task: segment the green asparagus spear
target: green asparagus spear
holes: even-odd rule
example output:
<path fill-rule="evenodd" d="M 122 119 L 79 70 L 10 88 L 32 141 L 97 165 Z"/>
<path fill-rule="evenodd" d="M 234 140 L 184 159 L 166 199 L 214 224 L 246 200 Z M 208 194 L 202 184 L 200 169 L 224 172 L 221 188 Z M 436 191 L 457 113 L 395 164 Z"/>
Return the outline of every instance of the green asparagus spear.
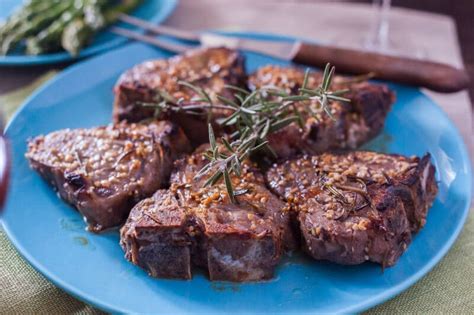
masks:
<path fill-rule="evenodd" d="M 4 21 L 4 22 L 0 24 L 0 42 L 2 42 L 5 37 L 11 33 L 17 28 L 27 21 L 31 21 L 34 17 L 42 14 L 49 10 L 51 6 L 60 2 L 62 0 L 51 0 L 47 2 L 36 0 L 26 3 L 24 6 L 17 10 Z"/>
<path fill-rule="evenodd" d="M 89 25 L 93 30 L 98 30 L 104 27 L 106 22 L 103 14 L 107 9 L 108 5 L 110 5 L 110 2 L 103 0 L 86 0 L 84 7 L 84 20 L 85 24 Z"/>
<path fill-rule="evenodd" d="M 0 55 L 8 53 L 12 49 L 23 39 L 28 36 L 31 36 L 39 33 L 46 27 L 56 20 L 64 13 L 68 10 L 74 8 L 73 1 L 62 1 L 56 5 L 51 7 L 48 11 L 43 14 L 39 16 L 35 16 L 31 21 L 24 21 L 21 26 L 17 28 L 12 32 L 5 37 L 2 41 L 0 49 Z"/>
<path fill-rule="evenodd" d="M 64 49 L 69 52 L 72 56 L 76 56 L 79 52 L 81 48 L 85 46 L 90 40 L 93 35 L 94 35 L 95 31 L 92 27 L 84 22 L 84 19 L 78 18 L 73 21 L 67 25 L 62 34 L 61 40 L 61 44 Z"/>
<path fill-rule="evenodd" d="M 126 13 L 137 7 L 141 2 L 141 0 L 125 0 L 122 4 L 105 9 L 104 14 L 103 14 L 97 9 L 101 4 L 104 8 L 106 2 L 98 3 L 99 1 L 93 4 L 89 3 L 90 7 L 86 6 L 84 18 L 83 20 L 77 19 L 69 24 L 65 29 L 62 36 L 61 42 L 64 49 L 74 56 L 78 54 L 79 51 L 91 41 L 95 33 L 107 25 L 116 21 L 121 13 Z"/>
<path fill-rule="evenodd" d="M 0 55 L 6 54 L 16 47 L 26 39 L 26 53 L 35 54 L 57 51 L 63 48 L 75 56 L 80 50 L 89 43 L 97 31 L 116 21 L 121 13 L 127 13 L 138 6 L 143 0 L 28 0 L 21 8 L 16 11 L 4 22 L 0 24 Z"/>
<path fill-rule="evenodd" d="M 20 8 L 16 10 L 2 23 L 0 23 L 0 36 L 4 36 L 13 31 L 16 27 L 21 25 L 29 21 L 36 16 L 42 14 L 61 1 L 62 0 L 50 0 L 41 2 L 37 0 L 33 2 L 30 1 Z"/>
<path fill-rule="evenodd" d="M 26 52 L 29 54 L 35 55 L 59 50 L 61 46 L 61 37 L 65 27 L 72 21 L 77 17 L 83 14 L 81 8 L 75 8 L 75 10 L 66 11 L 61 15 L 60 19 L 53 22 L 50 26 L 43 30 L 35 36 L 27 38 L 26 45 Z"/>

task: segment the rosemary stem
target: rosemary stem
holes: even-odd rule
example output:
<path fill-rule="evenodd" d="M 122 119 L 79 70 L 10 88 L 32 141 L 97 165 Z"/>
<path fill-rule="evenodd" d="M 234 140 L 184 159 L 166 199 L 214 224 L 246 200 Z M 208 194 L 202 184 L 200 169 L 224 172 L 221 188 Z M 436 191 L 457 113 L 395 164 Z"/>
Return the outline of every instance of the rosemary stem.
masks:
<path fill-rule="evenodd" d="M 230 98 L 222 95 L 217 95 L 213 98 L 201 87 L 193 85 L 192 83 L 179 81 L 180 85 L 196 93 L 195 103 L 184 104 L 181 100 L 176 100 L 164 91 L 158 91 L 159 100 L 154 104 L 145 104 L 144 106 L 155 107 L 158 114 L 164 111 L 187 112 L 194 115 L 206 114 L 208 120 L 210 149 L 203 154 L 210 161 L 196 174 L 196 178 L 210 175 L 204 185 L 213 185 L 223 178 L 231 202 L 237 202 L 234 193 L 231 176 L 240 176 L 240 164 L 255 151 L 263 147 L 274 153 L 267 141 L 269 135 L 298 121 L 300 128 L 304 128 L 304 118 L 311 117 L 325 113 L 334 120 L 331 112 L 330 103 L 335 101 L 344 102 L 349 100 L 342 97 L 346 90 L 334 91 L 329 90 L 334 74 L 334 68 L 327 64 L 320 85 L 314 89 L 308 86 L 310 71 L 305 71 L 304 82 L 296 95 L 274 86 L 264 86 L 249 92 L 239 87 L 227 86 L 225 87 L 234 93 L 234 97 Z M 232 113 L 223 119 L 216 120 L 218 124 L 231 128 L 235 130 L 229 137 L 220 139 L 222 143 L 218 145 L 212 127 L 212 116 L 215 109 L 228 110 Z M 334 187 L 328 185 L 327 189 L 344 200 L 343 195 Z M 206 109 L 206 112 L 200 113 L 200 109 Z M 215 105 L 215 101 L 221 102 Z"/>

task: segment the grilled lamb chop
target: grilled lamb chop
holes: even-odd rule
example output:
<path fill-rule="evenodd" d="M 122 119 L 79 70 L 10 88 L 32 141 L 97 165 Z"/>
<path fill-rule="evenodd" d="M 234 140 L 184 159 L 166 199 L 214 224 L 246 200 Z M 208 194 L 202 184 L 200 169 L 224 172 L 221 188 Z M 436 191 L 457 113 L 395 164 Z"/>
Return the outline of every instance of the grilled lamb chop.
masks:
<path fill-rule="evenodd" d="M 126 219 L 131 208 L 140 200 L 150 196 L 158 189 L 164 187 L 168 182 L 173 161 L 180 154 L 189 150 L 191 146 L 180 128 L 169 122 L 163 121 L 146 124 L 131 124 L 123 123 L 90 129 L 60 130 L 44 136 L 38 136 L 29 142 L 26 155 L 32 168 L 40 173 L 58 192 L 63 199 L 77 208 L 87 221 L 89 230 L 96 232 L 122 224 Z"/>
<path fill-rule="evenodd" d="M 433 201 L 437 192 L 437 186 L 434 176 L 435 168 L 431 165 L 429 153 L 420 159 L 416 157 L 407 157 L 369 152 L 353 152 L 346 154 L 325 154 L 288 161 L 272 167 L 266 174 L 266 180 L 271 189 L 288 202 L 295 213 L 301 230 L 304 250 L 317 260 L 327 260 L 342 264 L 358 264 L 368 260 L 386 266 L 393 266 L 411 241 L 412 233 L 418 231 L 425 223 L 427 212 Z"/>
<path fill-rule="evenodd" d="M 354 149 L 376 136 L 383 128 L 385 119 L 394 101 L 394 94 L 385 85 L 373 84 L 367 82 L 357 83 L 349 83 L 350 78 L 335 77 L 331 86 L 331 90 L 349 89 L 350 91 L 342 96 L 351 100 L 351 102 L 341 102 L 333 101 L 330 105 L 331 118 L 323 112 L 315 117 L 309 116 L 302 111 L 304 122 L 304 129 L 300 128 L 299 124 L 294 123 L 268 137 L 271 146 L 280 158 L 284 159 L 300 153 L 317 154 L 325 152 L 329 150 Z M 302 70 L 295 68 L 272 66 L 266 66 L 259 69 L 249 77 L 249 88 L 253 89 L 268 86 L 284 89 L 288 93 L 298 93 L 298 89 L 303 85 L 304 74 Z M 321 81 L 321 72 L 310 72 L 306 87 L 312 89 L 317 88 Z M 315 101 L 311 106 L 319 106 Z M 302 108 L 301 104 L 296 108 Z"/>
<path fill-rule="evenodd" d="M 263 176 L 248 162 L 243 162 L 241 178 L 231 176 L 236 190 L 244 192 L 237 197 L 238 204 L 231 203 L 227 195 L 225 185 L 219 181 L 215 186 L 202 188 L 205 178 L 194 180 L 196 173 L 207 163 L 200 152 L 192 155 L 176 163 L 176 170 L 172 175 L 170 191 L 160 190 L 152 197 L 144 200 L 133 208 L 127 221 L 121 231 L 121 244 L 128 260 L 148 271 L 152 277 L 191 279 L 191 264 L 207 268 L 211 280 L 244 281 L 251 281 L 271 278 L 283 250 L 294 246 L 286 205 L 265 188 Z"/>
<path fill-rule="evenodd" d="M 115 122 L 126 120 L 130 122 L 137 122 L 154 116 L 156 109 L 143 106 L 142 102 L 155 102 L 160 99 L 160 91 L 164 92 L 180 102 L 181 106 L 194 105 L 199 102 L 192 99 L 203 98 L 188 87 L 178 84 L 179 81 L 185 81 L 204 89 L 216 103 L 216 93 L 232 99 L 232 92 L 225 88 L 226 84 L 244 87 L 246 78 L 243 56 L 237 51 L 224 48 L 201 48 L 187 52 L 183 55 L 176 56 L 166 60 L 155 60 L 145 62 L 134 67 L 123 74 L 118 81 L 115 87 L 115 99 L 113 115 Z M 193 144 L 200 144 L 208 141 L 206 115 L 198 116 L 181 112 L 179 113 L 170 113 L 166 116 L 161 115 L 160 118 L 173 120 L 182 128 Z M 229 115 L 228 110 L 212 109 L 213 117 L 217 118 Z M 219 131 L 216 124 L 214 128 Z"/>

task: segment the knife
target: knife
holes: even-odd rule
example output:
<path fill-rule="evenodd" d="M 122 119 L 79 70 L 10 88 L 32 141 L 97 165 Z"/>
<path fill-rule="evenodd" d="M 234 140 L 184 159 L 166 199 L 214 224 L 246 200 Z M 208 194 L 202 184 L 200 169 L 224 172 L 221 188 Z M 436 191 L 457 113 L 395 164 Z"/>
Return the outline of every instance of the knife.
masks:
<path fill-rule="evenodd" d="M 323 68 L 328 62 L 337 68 L 337 72 L 358 75 L 372 73 L 374 78 L 427 88 L 434 91 L 446 93 L 456 92 L 467 88 L 470 81 L 466 71 L 454 67 L 450 65 L 431 61 L 386 55 L 374 52 L 361 51 L 333 46 L 322 45 L 300 41 L 288 41 L 256 40 L 207 32 L 201 33 L 196 33 L 165 26 L 155 25 L 143 20 L 127 15 L 123 15 L 119 18 L 124 22 L 135 25 L 157 34 L 163 34 L 188 41 L 195 42 L 207 47 L 222 46 L 235 49 L 252 51 L 280 59 L 315 67 Z M 180 53 L 195 47 L 194 45 L 180 44 L 174 43 L 118 27 L 113 27 L 109 30 L 116 34 L 155 45 L 167 50 Z"/>

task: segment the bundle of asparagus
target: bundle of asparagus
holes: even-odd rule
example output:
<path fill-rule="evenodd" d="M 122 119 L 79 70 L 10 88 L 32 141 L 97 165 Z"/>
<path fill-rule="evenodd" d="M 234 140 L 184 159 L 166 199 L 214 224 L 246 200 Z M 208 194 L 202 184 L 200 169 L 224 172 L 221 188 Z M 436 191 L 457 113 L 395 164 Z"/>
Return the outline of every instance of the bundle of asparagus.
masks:
<path fill-rule="evenodd" d="M 55 52 L 64 49 L 74 56 L 92 40 L 94 34 L 99 30 L 116 21 L 121 13 L 126 13 L 132 10 L 140 4 L 142 0 L 122 0 L 118 1 L 108 0 L 29 0 L 11 15 L 0 26 L 0 55 L 5 55 L 23 43 L 26 43 L 26 53 L 33 55 Z"/>

